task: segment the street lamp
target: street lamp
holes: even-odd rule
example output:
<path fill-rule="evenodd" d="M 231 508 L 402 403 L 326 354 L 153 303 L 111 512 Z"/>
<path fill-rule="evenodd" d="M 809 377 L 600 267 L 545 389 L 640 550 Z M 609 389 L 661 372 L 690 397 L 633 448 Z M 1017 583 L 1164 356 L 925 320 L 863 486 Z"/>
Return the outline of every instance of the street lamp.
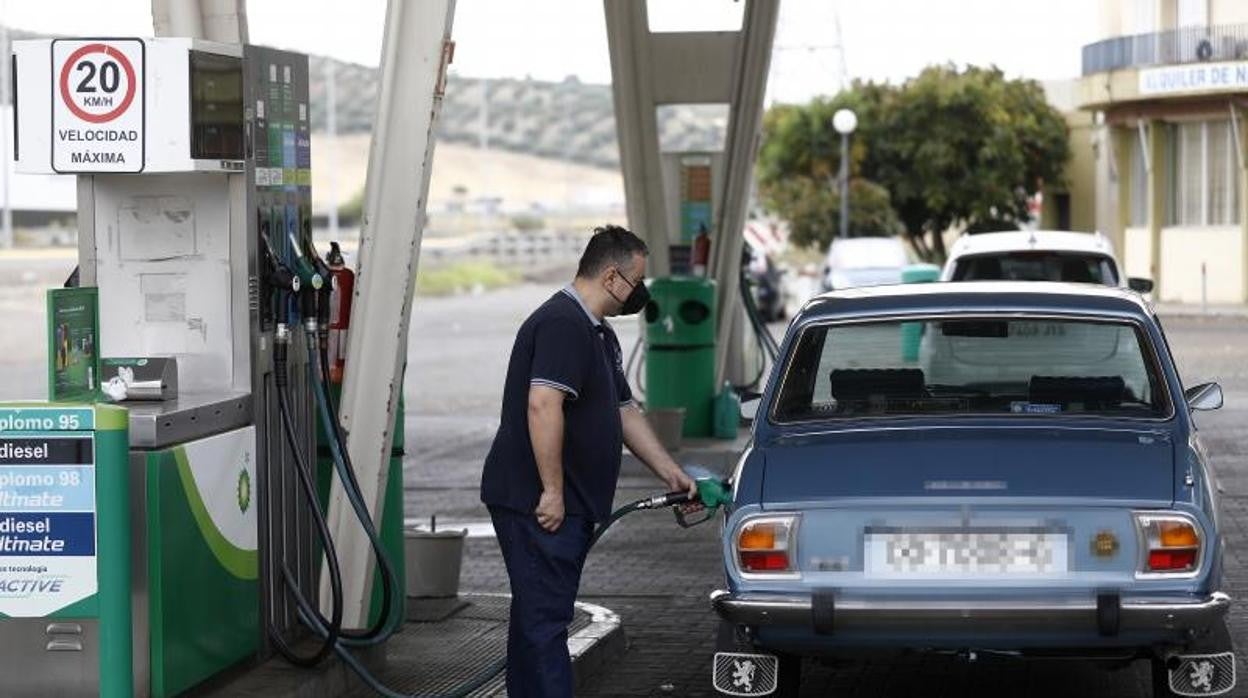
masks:
<path fill-rule="evenodd" d="M 840 191 L 841 195 L 840 210 L 840 237 L 843 239 L 848 237 L 849 218 L 848 199 L 848 183 L 849 171 L 848 167 L 849 147 L 849 136 L 857 127 L 857 116 L 852 110 L 842 108 L 835 112 L 833 119 L 833 128 L 842 135 L 840 173 Z"/>

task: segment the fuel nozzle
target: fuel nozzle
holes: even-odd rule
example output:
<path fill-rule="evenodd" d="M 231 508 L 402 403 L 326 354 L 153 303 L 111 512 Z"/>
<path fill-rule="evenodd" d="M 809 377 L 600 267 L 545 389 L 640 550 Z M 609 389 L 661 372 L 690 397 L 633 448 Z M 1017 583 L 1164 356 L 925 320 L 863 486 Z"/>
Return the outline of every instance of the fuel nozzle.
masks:
<path fill-rule="evenodd" d="M 317 327 L 316 301 L 318 293 L 325 285 L 325 279 L 317 270 L 314 264 L 304 252 L 304 248 L 292 231 L 289 235 L 290 246 L 295 255 L 295 272 L 301 282 L 300 296 L 301 306 L 301 314 L 304 320 L 305 328 L 309 331 L 316 331 Z"/>
<path fill-rule="evenodd" d="M 331 297 L 335 282 L 331 266 L 319 254 L 314 244 L 309 238 L 305 253 L 316 273 L 323 281 L 321 287 L 317 290 L 316 303 L 316 314 L 318 337 L 322 349 L 327 348 L 329 326 L 332 306 Z"/>
<path fill-rule="evenodd" d="M 335 241 L 330 241 L 330 250 L 326 257 L 326 261 L 331 269 L 341 269 L 345 267 L 345 260 L 339 242 Z"/>
<path fill-rule="evenodd" d="M 701 512 L 688 512 L 678 506 L 673 511 L 678 524 L 684 528 L 688 528 L 705 522 L 712 518 L 717 510 L 724 505 L 731 504 L 733 497 L 731 484 L 720 476 L 700 466 L 689 466 L 685 471 L 694 479 L 697 486 L 697 501 L 703 505 Z"/>
<path fill-rule="evenodd" d="M 688 466 L 684 471 L 695 480 L 697 493 L 695 499 L 686 491 L 671 492 L 644 500 L 640 508 L 655 509 L 672 506 L 678 522 L 681 526 L 686 528 L 708 521 L 720 506 L 731 503 L 733 495 L 731 485 L 720 476 L 700 466 Z M 704 513 L 697 518 L 691 519 L 684 509 L 677 506 L 695 501 L 702 504 Z"/>
<path fill-rule="evenodd" d="M 264 246 L 266 266 L 266 280 L 271 287 L 287 292 L 298 292 L 300 288 L 300 279 L 289 270 L 279 259 L 272 247 L 268 237 L 262 235 L 261 239 Z"/>

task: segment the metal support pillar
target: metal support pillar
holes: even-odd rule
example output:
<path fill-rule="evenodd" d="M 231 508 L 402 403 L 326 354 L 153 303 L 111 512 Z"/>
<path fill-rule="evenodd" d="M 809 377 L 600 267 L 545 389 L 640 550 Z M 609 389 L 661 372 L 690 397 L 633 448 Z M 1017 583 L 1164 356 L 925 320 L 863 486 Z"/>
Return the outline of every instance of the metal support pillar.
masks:
<path fill-rule="evenodd" d="M 743 229 L 748 207 L 766 83 L 780 0 L 747 0 L 740 31 L 650 33 L 646 0 L 603 0 L 611 59 L 613 96 L 630 227 L 646 240 L 651 250 L 650 275 L 659 276 L 670 273 L 669 249 L 677 231 L 668 230 L 658 137 L 656 108 L 665 104 L 727 104 L 729 108 L 723 188 L 717 193 L 720 215 L 711 232 L 713 257 L 710 271 L 718 283 L 718 309 L 717 380 L 721 384 L 726 374 L 733 315 L 739 307 L 739 265 L 744 244 Z"/>
<path fill-rule="evenodd" d="M 612 88 L 629 227 L 646 241 L 650 249 L 649 272 L 652 277 L 669 274 L 668 244 L 669 240 L 663 203 L 664 196 L 660 161 L 652 60 L 645 48 L 650 38 L 646 0 L 605 0 L 604 5 L 612 70 Z"/>
<path fill-rule="evenodd" d="M 176 36 L 197 38 L 224 43 L 243 44 L 248 43 L 248 31 L 246 19 L 245 0 L 152 0 L 153 25 L 157 36 Z"/>
<path fill-rule="evenodd" d="M 341 406 L 341 417 L 362 493 L 375 520 L 380 520 L 396 414 L 407 351 L 408 327 L 417 270 L 434 147 L 434 128 L 441 106 L 447 68 L 453 48 L 450 38 L 455 0 L 429 0 L 425 2 L 389 1 L 381 57 L 378 105 L 370 151 L 365 204 Z M 352 514 L 340 482 L 335 478 L 330 494 L 329 523 L 338 550 L 343 577 L 344 627 L 357 628 L 367 624 L 373 573 L 369 543 Z M 322 574 L 321 602 L 324 607 L 328 599 L 326 575 Z"/>
<path fill-rule="evenodd" d="M 740 263 L 745 243 L 743 231 L 749 208 L 754 166 L 760 138 L 766 85 L 779 10 L 779 0 L 750 0 L 746 5 L 733 77 L 726 148 L 725 178 L 718 238 L 711 271 L 716 280 L 719 298 L 716 355 L 716 385 L 721 385 L 728 370 L 729 343 L 732 330 L 731 318 L 738 316 Z"/>

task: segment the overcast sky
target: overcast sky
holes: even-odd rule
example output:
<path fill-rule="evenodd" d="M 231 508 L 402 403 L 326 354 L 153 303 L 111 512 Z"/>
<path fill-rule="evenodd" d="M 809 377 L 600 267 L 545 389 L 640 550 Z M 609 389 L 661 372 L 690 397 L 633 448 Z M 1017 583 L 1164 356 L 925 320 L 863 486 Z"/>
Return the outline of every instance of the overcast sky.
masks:
<path fill-rule="evenodd" d="M 1097 39 L 1096 0 L 783 0 L 769 89 L 770 98 L 799 102 L 815 95 L 835 93 L 840 83 L 842 45 L 848 76 L 900 82 L 931 63 L 996 64 L 1009 74 L 1045 80 L 1078 77 L 1081 46 Z M 458 0 L 453 34 L 457 44 L 453 70 L 462 75 L 485 77 L 525 77 L 556 81 L 573 74 L 585 82 L 606 83 L 611 79 L 601 1 L 597 0 Z M 248 15 L 252 42 L 311 53 L 320 53 L 367 65 L 377 65 L 386 0 L 249 0 Z M 0 0 L 0 22 L 19 28 L 70 35 L 151 35 L 150 0 Z M 739 27 L 742 3 L 731 0 L 650 0 L 652 29 L 722 29 Z M 835 27 L 839 8 L 841 41 Z"/>

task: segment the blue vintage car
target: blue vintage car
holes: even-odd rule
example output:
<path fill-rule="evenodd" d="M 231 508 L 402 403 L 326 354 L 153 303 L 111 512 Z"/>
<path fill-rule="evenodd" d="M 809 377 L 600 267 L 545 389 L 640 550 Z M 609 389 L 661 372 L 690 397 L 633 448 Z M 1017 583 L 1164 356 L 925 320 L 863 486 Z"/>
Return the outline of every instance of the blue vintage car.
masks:
<path fill-rule="evenodd" d="M 1220 695 L 1235 686 L 1235 663 L 1225 619 L 1231 600 L 1222 590 L 1223 533 L 1219 529 L 1216 484 L 1192 412 L 1222 406 L 1217 384 L 1183 387 L 1156 316 L 1139 296 L 1125 289 L 1065 284 L 992 282 L 881 287 L 824 294 L 809 303 L 791 325 L 754 422 L 753 440 L 731 476 L 736 500 L 724 519 L 723 546 L 727 584 L 710 599 L 722 621 L 714 664 L 714 688 L 723 695 L 796 694 L 803 658 L 905 650 L 953 652 L 972 660 L 981 655 L 1082 657 L 1121 666 L 1142 658 L 1151 662 L 1155 695 Z"/>

